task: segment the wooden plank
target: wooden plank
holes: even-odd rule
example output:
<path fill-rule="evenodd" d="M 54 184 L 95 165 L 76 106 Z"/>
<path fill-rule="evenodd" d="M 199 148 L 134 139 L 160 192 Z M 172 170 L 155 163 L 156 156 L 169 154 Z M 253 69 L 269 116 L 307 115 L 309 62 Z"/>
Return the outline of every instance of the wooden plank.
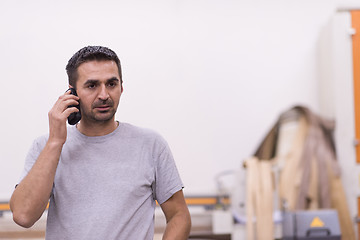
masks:
<path fill-rule="evenodd" d="M 332 205 L 331 207 L 336 209 L 338 213 L 338 217 L 339 219 L 342 236 L 342 239 L 350 240 L 354 240 L 356 239 L 355 232 L 353 225 L 353 219 L 349 211 L 346 198 L 345 193 L 341 179 L 339 176 L 335 176 L 332 170 L 332 166 L 328 163 L 327 169 L 331 183 L 331 201 Z"/>
<path fill-rule="evenodd" d="M 261 212 L 256 213 L 257 221 L 257 239 L 266 240 L 270 240 L 274 239 L 273 208 L 273 190 L 272 167 L 272 163 L 268 160 L 261 160 L 258 165 L 259 169 L 259 174 L 260 182 L 259 180 L 260 190 L 260 196 L 256 196 L 259 198 L 260 202 Z"/>
<path fill-rule="evenodd" d="M 283 153 L 277 157 L 279 162 L 278 163 L 281 167 L 279 187 L 279 191 L 280 199 L 285 200 L 287 205 L 287 210 L 292 211 L 296 210 L 296 204 L 298 195 L 299 187 L 302 177 L 302 170 L 300 162 L 303 151 L 305 141 L 308 131 L 308 124 L 305 117 L 301 117 L 297 120 L 298 124 L 296 128 L 289 128 L 288 126 L 295 123 L 289 122 L 283 123 L 280 129 L 280 134 L 278 146 L 279 151 Z M 290 144 L 289 148 L 285 150 L 283 148 L 288 144 Z"/>
<path fill-rule="evenodd" d="M 246 240 L 254 240 L 256 239 L 255 230 L 254 218 L 256 214 L 256 206 L 258 206 L 258 204 L 256 204 L 256 194 L 258 185 L 257 158 L 253 157 L 246 160 L 246 169 L 247 167 L 246 175 L 246 220 L 247 218 L 246 225 Z"/>

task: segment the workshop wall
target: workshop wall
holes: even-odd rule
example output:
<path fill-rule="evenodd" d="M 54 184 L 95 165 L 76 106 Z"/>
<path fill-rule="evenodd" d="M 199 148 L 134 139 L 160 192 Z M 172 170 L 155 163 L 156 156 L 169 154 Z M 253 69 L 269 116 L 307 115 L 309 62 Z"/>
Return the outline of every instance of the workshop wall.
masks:
<path fill-rule="evenodd" d="M 8 200 L 22 170 L 25 156 L 34 138 L 48 132 L 47 114 L 55 101 L 67 88 L 65 66 L 69 58 L 80 48 L 87 45 L 105 45 L 116 51 L 121 59 L 123 68 L 124 90 L 117 116 L 118 120 L 156 130 L 166 138 L 172 149 L 185 185 L 185 194 L 207 194 L 216 192 L 214 176 L 222 171 L 239 168 L 243 160 L 252 154 L 259 143 L 281 112 L 296 104 L 308 106 L 315 112 L 319 110 L 318 97 L 318 40 L 321 29 L 336 10 L 337 2 L 326 0 L 261 0 L 251 1 L 217 0 L 89 1 L 4 1 L 0 3 L 0 40 L 1 52 L 0 65 L 2 92 L 0 96 L 1 107 L 0 134 L 0 200 Z"/>

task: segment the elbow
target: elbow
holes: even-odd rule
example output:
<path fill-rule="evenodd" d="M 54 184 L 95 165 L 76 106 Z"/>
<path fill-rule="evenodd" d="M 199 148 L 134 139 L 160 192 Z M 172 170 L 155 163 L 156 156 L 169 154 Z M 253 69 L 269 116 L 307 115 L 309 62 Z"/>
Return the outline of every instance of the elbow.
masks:
<path fill-rule="evenodd" d="M 17 200 L 14 196 L 14 193 L 10 200 L 10 209 L 12 213 L 12 217 L 14 222 L 18 225 L 25 228 L 29 228 L 33 226 L 37 220 L 35 216 L 34 218 L 33 211 L 31 211 L 31 207 L 21 201 Z"/>
<path fill-rule="evenodd" d="M 25 228 L 29 228 L 33 226 L 34 225 L 36 221 L 34 221 L 31 217 L 26 214 L 22 213 L 13 212 L 13 221 L 20 226 Z"/>
<path fill-rule="evenodd" d="M 10 209 L 12 213 L 13 221 L 20 226 L 25 228 L 29 228 L 33 226 L 42 215 L 46 207 L 41 208 L 36 205 L 27 203 L 22 200 L 22 201 L 17 199 L 12 196 L 10 200 Z"/>
<path fill-rule="evenodd" d="M 15 204 L 14 203 L 13 199 L 11 199 L 10 202 L 10 209 L 12 213 L 13 221 L 20 226 L 25 228 L 29 228 L 33 226 L 36 221 L 28 210 L 25 209 L 23 205 L 19 206 Z"/>

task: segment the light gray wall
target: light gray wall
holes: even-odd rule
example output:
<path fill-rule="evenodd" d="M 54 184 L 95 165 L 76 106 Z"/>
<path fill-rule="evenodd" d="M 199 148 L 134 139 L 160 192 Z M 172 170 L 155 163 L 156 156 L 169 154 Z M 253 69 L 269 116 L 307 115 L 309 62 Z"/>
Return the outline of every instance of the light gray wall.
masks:
<path fill-rule="evenodd" d="M 215 192 L 214 176 L 223 170 L 239 168 L 242 160 L 250 156 L 281 112 L 296 104 L 303 104 L 318 111 L 318 40 L 321 28 L 326 24 L 336 8 L 336 2 L 327 0 L 261 0 L 251 1 L 215 0 L 91 1 L 22 1 L 0 2 L 0 67 L 2 88 L 0 96 L 1 108 L 0 132 L 2 136 L 0 146 L 0 200 L 9 198 L 22 170 L 24 158 L 34 138 L 48 131 L 47 113 L 57 98 L 67 87 L 67 79 L 64 68 L 71 55 L 81 47 L 95 44 L 108 46 L 117 52 L 122 61 L 125 89 L 117 115 L 117 119 L 157 130 L 167 139 L 171 147 L 186 188 L 185 194 L 202 194 Z"/>

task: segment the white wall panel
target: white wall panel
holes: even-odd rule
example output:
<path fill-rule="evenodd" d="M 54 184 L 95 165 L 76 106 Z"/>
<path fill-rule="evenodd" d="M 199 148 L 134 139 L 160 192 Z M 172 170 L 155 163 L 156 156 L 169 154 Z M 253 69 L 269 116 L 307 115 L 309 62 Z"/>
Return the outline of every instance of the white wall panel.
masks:
<path fill-rule="evenodd" d="M 122 60 L 125 89 L 117 116 L 119 120 L 155 129 L 167 139 L 172 149 L 185 185 L 185 194 L 214 193 L 215 189 L 214 175 L 224 170 L 239 168 L 243 159 L 251 155 L 265 134 L 281 112 L 297 104 L 306 105 L 315 111 L 319 110 L 318 91 L 318 39 L 321 30 L 335 10 L 335 2 L 326 0 L 268 0 L 246 1 L 225 0 L 109 1 L 1 1 L 0 6 L 0 42 L 1 50 L 0 67 L 2 90 L 0 95 L 1 109 L 0 130 L 1 134 L 0 165 L 0 199 L 9 199 L 14 185 L 18 180 L 26 153 L 33 139 L 48 131 L 47 113 L 59 95 L 67 89 L 67 81 L 64 68 L 71 55 L 84 45 L 97 44 L 108 46 L 115 50 Z"/>

